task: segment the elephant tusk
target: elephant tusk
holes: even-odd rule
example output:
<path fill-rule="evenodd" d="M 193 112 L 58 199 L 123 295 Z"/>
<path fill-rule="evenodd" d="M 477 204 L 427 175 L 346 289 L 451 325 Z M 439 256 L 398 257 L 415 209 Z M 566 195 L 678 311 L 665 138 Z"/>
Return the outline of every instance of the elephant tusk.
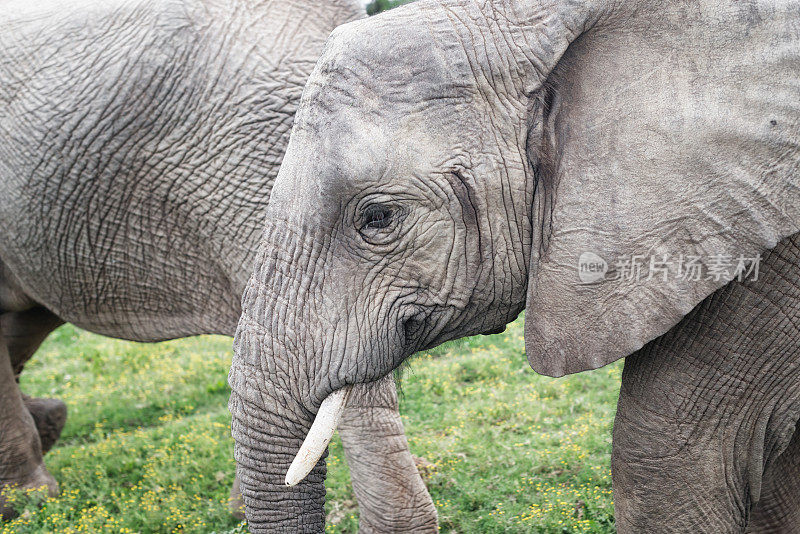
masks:
<path fill-rule="evenodd" d="M 321 404 L 319 410 L 307 435 L 287 472 L 285 480 L 286 485 L 293 486 L 302 481 L 315 466 L 327 447 L 338 425 L 353 386 L 346 386 L 328 395 Z"/>

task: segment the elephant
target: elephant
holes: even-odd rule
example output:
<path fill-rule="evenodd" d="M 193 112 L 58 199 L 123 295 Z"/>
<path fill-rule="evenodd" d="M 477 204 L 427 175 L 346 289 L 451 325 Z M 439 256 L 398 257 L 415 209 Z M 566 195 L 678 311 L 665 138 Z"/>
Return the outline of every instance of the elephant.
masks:
<path fill-rule="evenodd" d="M 271 189 L 287 144 L 294 115 L 306 81 L 329 33 L 339 24 L 366 16 L 357 0 L 254 2 L 238 0 L 117 0 L 110 2 L 22 2 L 11 0 L 0 5 L 0 297 L 0 486 L 47 487 L 51 496 L 58 493 L 58 484 L 43 463 L 43 455 L 57 439 L 66 419 L 66 406 L 57 399 L 32 399 L 19 392 L 18 379 L 24 365 L 51 331 L 66 321 L 101 335 L 146 342 L 203 334 L 234 335 L 241 308 L 241 296 L 252 269 Z M 341 435 L 361 513 L 362 532 L 436 532 L 436 510 L 411 457 L 399 413 L 394 381 L 390 380 L 364 386 L 345 411 Z M 12 515 L 11 507 L 0 500 L 2 515 Z"/>
<path fill-rule="evenodd" d="M 420 0 L 384 14 L 340 26 L 330 36 L 306 86 L 268 208 L 266 228 L 244 299 L 230 373 L 232 429 L 246 512 L 252 532 L 316 532 L 322 529 L 325 464 L 322 455 L 352 388 L 380 380 L 416 352 L 467 335 L 498 331 L 525 309 L 525 352 L 533 370 L 554 377 L 595 369 L 626 356 L 612 446 L 612 473 L 618 532 L 800 532 L 800 332 L 800 98 L 800 3 L 794 1 L 684 0 Z"/>

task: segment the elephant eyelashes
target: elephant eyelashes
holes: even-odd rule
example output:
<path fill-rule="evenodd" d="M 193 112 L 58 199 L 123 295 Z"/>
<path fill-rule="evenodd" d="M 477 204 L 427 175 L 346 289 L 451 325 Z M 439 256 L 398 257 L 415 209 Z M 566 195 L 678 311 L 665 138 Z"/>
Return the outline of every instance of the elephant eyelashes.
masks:
<path fill-rule="evenodd" d="M 362 231 L 376 229 L 383 229 L 388 227 L 391 221 L 393 213 L 391 209 L 382 205 L 371 205 L 366 208 L 363 215 L 363 220 Z"/>
<path fill-rule="evenodd" d="M 401 208 L 384 204 L 373 202 L 364 207 L 359 217 L 356 226 L 361 237 L 365 242 L 371 245 L 378 246 L 387 245 L 393 241 L 398 237 L 397 230 L 404 213 Z"/>

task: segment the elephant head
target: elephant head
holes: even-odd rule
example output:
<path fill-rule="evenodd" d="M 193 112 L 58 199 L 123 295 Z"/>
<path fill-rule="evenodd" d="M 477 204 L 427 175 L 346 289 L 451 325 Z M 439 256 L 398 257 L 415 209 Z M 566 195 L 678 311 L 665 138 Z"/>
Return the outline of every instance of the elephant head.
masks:
<path fill-rule="evenodd" d="M 606 1 L 544 0 L 510 1 L 424 0 L 373 18 L 348 24 L 334 31 L 304 91 L 287 152 L 273 190 L 260 253 L 244 299 L 231 373 L 233 430 L 250 526 L 255 531 L 300 531 L 321 529 L 325 466 L 322 455 L 350 386 L 383 378 L 414 352 L 454 338 L 498 330 L 526 307 L 525 348 L 533 369 L 554 376 L 598 367 L 623 357 L 665 332 L 705 297 L 736 275 L 716 276 L 708 270 L 715 257 L 753 258 L 799 228 L 798 109 L 790 74 L 797 46 L 789 8 L 773 7 L 769 23 L 734 0 L 659 2 L 652 0 Z M 691 258 L 705 268 L 700 277 L 681 275 L 678 258 Z M 284 486 L 285 475 L 318 411 L 319 415 L 287 478 L 294 484 L 310 469 L 310 475 L 296 486 Z M 628 276 L 625 260 L 639 257 L 637 276 Z M 598 268 L 590 278 L 581 274 L 585 261 Z"/>

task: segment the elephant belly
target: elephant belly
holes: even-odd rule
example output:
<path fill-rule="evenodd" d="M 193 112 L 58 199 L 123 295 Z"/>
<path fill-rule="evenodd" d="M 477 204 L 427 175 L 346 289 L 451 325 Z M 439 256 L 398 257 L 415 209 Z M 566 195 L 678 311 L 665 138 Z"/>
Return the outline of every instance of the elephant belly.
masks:
<path fill-rule="evenodd" d="M 118 200 L 99 201 L 94 210 L 90 194 L 44 212 L 35 212 L 36 201 L 18 191 L 4 199 L 14 198 L 16 202 L 0 201 L 0 259 L 15 282 L 6 293 L 17 302 L 31 300 L 47 308 L 63 320 L 99 334 L 140 341 L 153 341 L 204 333 L 233 334 L 239 313 L 240 281 L 231 278 L 229 266 L 223 266 L 220 260 L 228 257 L 231 263 L 241 263 L 240 271 L 245 272 L 249 261 L 245 253 L 238 254 L 233 250 L 222 250 L 219 242 L 190 234 L 196 227 L 149 199 L 139 199 L 120 206 Z"/>
<path fill-rule="evenodd" d="M 239 313 L 239 296 L 225 275 L 197 262 L 195 257 L 159 258 L 150 263 L 143 257 L 137 262 L 113 253 L 103 261 L 90 260 L 82 264 L 65 255 L 33 258 L 28 254 L 6 255 L 4 251 L 3 261 L 14 265 L 14 272 L 28 300 L 44 306 L 65 321 L 99 334 L 139 341 L 155 341 L 206 333 L 233 335 Z"/>

